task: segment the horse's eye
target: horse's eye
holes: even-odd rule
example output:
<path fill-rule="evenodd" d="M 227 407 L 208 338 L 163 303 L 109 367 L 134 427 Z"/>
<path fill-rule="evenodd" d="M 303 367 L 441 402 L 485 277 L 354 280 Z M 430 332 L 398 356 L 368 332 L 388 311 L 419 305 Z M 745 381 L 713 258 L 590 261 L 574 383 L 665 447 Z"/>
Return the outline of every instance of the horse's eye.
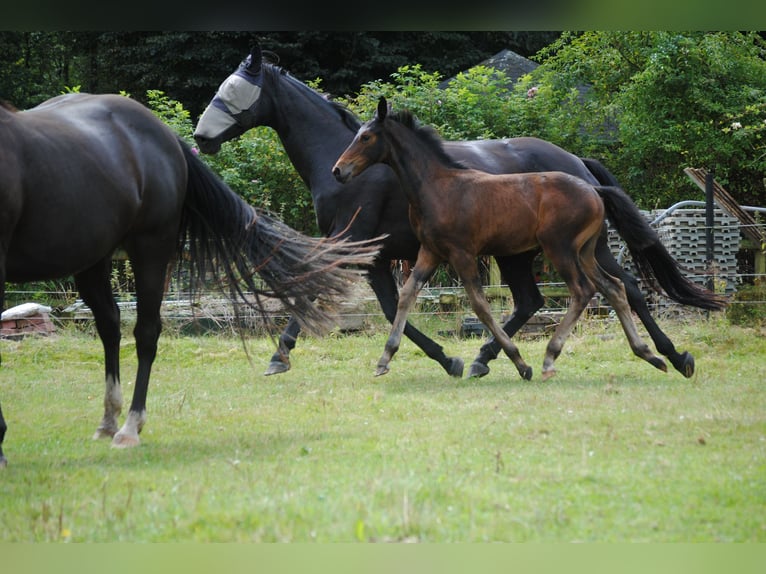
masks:
<path fill-rule="evenodd" d="M 360 142 L 363 143 L 368 143 L 372 138 L 373 137 L 369 134 L 365 133 L 360 136 Z"/>

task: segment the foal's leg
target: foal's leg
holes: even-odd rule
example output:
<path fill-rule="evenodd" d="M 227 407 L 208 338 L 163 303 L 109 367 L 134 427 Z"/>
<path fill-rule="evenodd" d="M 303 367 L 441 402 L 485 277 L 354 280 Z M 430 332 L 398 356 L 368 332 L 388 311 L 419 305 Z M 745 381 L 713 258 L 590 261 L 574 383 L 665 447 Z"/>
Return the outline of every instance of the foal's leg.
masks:
<path fill-rule="evenodd" d="M 104 348 L 105 374 L 104 414 L 101 422 L 93 436 L 94 439 L 105 438 L 112 438 L 118 430 L 118 417 L 122 409 L 123 400 L 120 382 L 119 357 L 120 331 L 120 313 L 112 292 L 109 278 L 111 266 L 111 260 L 107 258 L 94 266 L 74 276 L 76 286 L 84 302 L 92 311 L 98 333 Z"/>
<path fill-rule="evenodd" d="M 418 293 L 436 269 L 440 260 L 421 246 L 415 266 L 400 292 L 396 315 L 393 321 L 391 330 L 382 355 L 378 363 L 375 375 L 380 376 L 389 372 L 389 364 L 394 355 L 398 350 L 406 323 L 406 319 L 416 300 Z"/>
<path fill-rule="evenodd" d="M 503 330 L 510 338 L 543 306 L 544 300 L 538 288 L 532 269 L 532 263 L 537 255 L 538 251 L 532 251 L 512 256 L 495 257 L 503 279 L 508 285 L 511 291 L 514 305 L 513 311 L 509 319 L 503 326 Z M 469 369 L 468 377 L 482 377 L 489 373 L 488 363 L 497 357 L 502 346 L 492 336 L 481 348 Z"/>
<path fill-rule="evenodd" d="M 606 298 L 618 316 L 631 348 L 635 355 L 645 360 L 660 370 L 667 372 L 667 367 L 663 360 L 653 354 L 648 345 L 641 340 L 631 315 L 630 307 L 627 300 L 624 286 L 618 279 L 608 274 L 596 264 L 593 275 L 593 279 L 598 289 Z"/>
<path fill-rule="evenodd" d="M 513 362 L 522 378 L 530 380 L 532 376 L 532 369 L 523 360 L 518 349 L 501 327 L 493 318 L 490 307 L 482 288 L 475 256 L 467 253 L 458 253 L 452 252 L 450 262 L 457 272 L 464 284 L 465 291 L 478 318 L 491 332 L 506 354 Z"/>
<path fill-rule="evenodd" d="M 377 262 L 374 267 L 369 270 L 368 275 L 369 283 L 375 294 L 386 319 L 393 324 L 397 309 L 397 301 L 398 297 L 397 286 L 389 266 L 385 261 Z M 457 357 L 450 357 L 445 354 L 443 347 L 432 340 L 408 322 L 405 322 L 403 334 L 419 347 L 430 358 L 438 362 L 447 373 L 454 377 L 462 377 L 464 365 L 462 358 Z"/>
<path fill-rule="evenodd" d="M 556 328 L 553 335 L 546 348 L 546 353 L 544 358 L 542 378 L 545 380 L 555 375 L 556 371 L 554 365 L 556 358 L 560 355 L 564 344 L 577 321 L 596 291 L 595 285 L 588 277 L 580 265 L 580 258 L 574 250 L 574 245 L 564 245 L 560 243 L 546 246 L 544 251 L 568 287 L 571 297 L 567 312 Z M 594 240 L 587 242 L 582 250 L 585 258 L 593 259 Z"/>
<path fill-rule="evenodd" d="M 659 352 L 667 357 L 676 370 L 683 374 L 687 378 L 693 375 L 695 367 L 694 357 L 687 351 L 679 353 L 670 339 L 662 330 L 651 315 L 643 294 L 640 289 L 636 278 L 621 267 L 611 253 L 605 239 L 600 239 L 596 248 L 596 257 L 599 264 L 606 273 L 615 277 L 622 281 L 630 307 L 634 310 L 645 327 Z"/>

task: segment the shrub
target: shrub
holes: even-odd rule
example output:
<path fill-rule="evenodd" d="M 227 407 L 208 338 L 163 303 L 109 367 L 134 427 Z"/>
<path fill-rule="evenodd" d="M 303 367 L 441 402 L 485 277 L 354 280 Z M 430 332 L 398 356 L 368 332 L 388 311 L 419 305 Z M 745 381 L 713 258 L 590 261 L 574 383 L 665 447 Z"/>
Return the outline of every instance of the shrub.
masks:
<path fill-rule="evenodd" d="M 766 326 L 766 288 L 766 284 L 762 283 L 757 285 L 743 286 L 737 292 L 734 299 L 730 304 L 727 310 L 727 318 L 732 325 L 756 327 Z"/>

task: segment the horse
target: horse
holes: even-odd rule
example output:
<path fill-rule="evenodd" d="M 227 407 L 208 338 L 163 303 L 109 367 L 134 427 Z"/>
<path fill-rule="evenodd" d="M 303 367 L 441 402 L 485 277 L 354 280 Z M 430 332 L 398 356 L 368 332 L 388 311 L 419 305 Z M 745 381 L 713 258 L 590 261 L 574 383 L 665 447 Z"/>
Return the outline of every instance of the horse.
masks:
<path fill-rule="evenodd" d="M 321 330 L 332 323 L 332 301 L 346 297 L 353 282 L 361 278 L 361 271 L 353 266 L 368 265 L 378 249 L 373 242 L 364 244 L 307 237 L 291 228 L 266 211 L 254 209 L 225 185 L 177 135 L 143 105 L 125 96 L 76 93 L 54 97 L 29 110 L 19 111 L 6 104 L 0 110 L 0 311 L 5 303 L 5 282 L 28 282 L 71 276 L 84 302 L 92 311 L 104 351 L 105 371 L 104 415 L 93 438 L 111 438 L 113 447 L 135 447 L 147 418 L 146 403 L 149 380 L 161 329 L 160 310 L 166 277 L 176 259 L 189 265 L 192 292 L 208 277 L 212 277 L 236 305 L 247 304 L 261 310 L 261 297 L 276 297 L 311 330 Z M 128 254 L 136 278 L 137 318 L 134 331 L 138 366 L 130 409 L 122 428 L 117 427 L 123 401 L 119 373 L 120 314 L 110 286 L 110 256 L 120 246 Z M 7 426 L 0 411 L 0 464 L 8 464 L 1 450 Z M 327 298 L 327 311 L 314 303 L 317 293 Z"/>
<path fill-rule="evenodd" d="M 624 208 L 627 197 L 619 188 L 595 187 L 575 176 L 561 172 L 542 172 L 523 174 L 492 174 L 468 168 L 448 156 L 435 130 L 418 123 L 410 112 L 389 113 L 386 98 L 381 96 L 374 117 L 361 126 L 351 143 L 333 166 L 332 173 L 343 184 L 377 163 L 385 163 L 395 172 L 409 203 L 409 218 L 420 245 L 414 269 L 401 290 L 396 316 L 375 373 L 379 376 L 389 372 L 389 364 L 399 347 L 407 315 L 414 304 L 418 293 L 441 263 L 448 262 L 459 275 L 474 312 L 491 333 L 524 379 L 531 380 L 532 370 L 502 327 L 495 321 L 483 290 L 477 260 L 480 255 L 505 256 L 543 252 L 566 283 L 571 296 L 570 304 L 546 348 L 542 374 L 544 381 L 555 374 L 555 361 L 575 323 L 597 290 L 605 296 L 616 313 L 634 353 L 662 371 L 668 370 L 664 362 L 654 355 L 638 335 L 621 281 L 602 270 L 595 257 L 595 249 L 606 212 L 619 229 L 631 225 L 620 219 L 628 214 L 634 219 L 643 217 L 634 205 L 631 213 Z M 620 211 L 605 207 L 618 202 L 624 207 Z"/>
<path fill-rule="evenodd" d="M 408 205 L 395 174 L 384 164 L 375 165 L 347 184 L 340 184 L 330 174 L 330 168 L 355 135 L 362 122 L 347 109 L 332 101 L 264 58 L 257 44 L 234 72 L 224 80 L 197 123 L 194 136 L 200 152 L 215 154 L 224 142 L 237 138 L 255 126 L 268 126 L 276 131 L 287 155 L 311 193 L 319 230 L 328 237 L 348 228 L 351 237 L 358 240 L 385 234 L 379 257 L 368 270 L 368 281 L 388 322 L 394 321 L 398 295 L 397 285 L 389 269 L 389 260 L 415 260 L 419 245 L 407 215 Z M 469 167 L 492 173 L 515 173 L 545 171 L 562 171 L 575 175 L 594 185 L 620 186 L 612 174 L 596 160 L 580 158 L 549 142 L 537 138 L 525 137 L 511 139 L 444 142 L 445 152 Z M 705 309 L 720 309 L 725 303 L 685 278 L 653 230 L 644 227 L 629 238 L 629 249 L 644 278 L 652 288 L 658 285 L 675 301 Z M 694 372 L 694 357 L 687 351 L 679 352 L 652 317 L 636 278 L 620 266 L 608 248 L 606 223 L 596 246 L 596 258 L 604 269 L 623 280 L 630 305 L 646 328 L 658 351 L 683 375 L 690 378 Z M 544 305 L 532 268 L 533 255 L 525 253 L 496 258 L 504 281 L 513 293 L 514 309 L 504 328 L 510 337 Z M 463 361 L 456 357 L 448 357 L 441 346 L 407 322 L 403 333 L 452 376 L 463 375 Z M 294 349 L 301 326 L 293 316 L 279 338 L 279 347 L 269 361 L 267 376 L 290 369 L 290 352 Z M 489 371 L 488 364 L 501 350 L 494 338 L 486 342 L 470 366 L 468 376 L 485 376 Z"/>

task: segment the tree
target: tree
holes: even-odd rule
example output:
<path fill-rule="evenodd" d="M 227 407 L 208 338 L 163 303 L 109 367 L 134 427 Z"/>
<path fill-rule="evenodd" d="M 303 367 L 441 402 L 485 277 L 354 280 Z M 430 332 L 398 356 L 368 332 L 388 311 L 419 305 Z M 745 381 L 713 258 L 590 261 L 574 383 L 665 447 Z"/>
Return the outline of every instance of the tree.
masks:
<path fill-rule="evenodd" d="M 541 52 L 542 65 L 521 84 L 520 92 L 535 84 L 539 90 L 534 102 L 519 113 L 519 123 L 530 130 L 534 125 L 540 134 L 582 155 L 601 156 L 624 185 L 645 207 L 665 206 L 694 192 L 682 171 L 686 166 L 705 167 L 716 172 L 716 178 L 743 203 L 766 204 L 763 175 L 766 171 L 766 152 L 763 141 L 766 130 L 766 45 L 759 34 L 732 32 L 588 32 L 580 34 L 568 33 Z"/>

